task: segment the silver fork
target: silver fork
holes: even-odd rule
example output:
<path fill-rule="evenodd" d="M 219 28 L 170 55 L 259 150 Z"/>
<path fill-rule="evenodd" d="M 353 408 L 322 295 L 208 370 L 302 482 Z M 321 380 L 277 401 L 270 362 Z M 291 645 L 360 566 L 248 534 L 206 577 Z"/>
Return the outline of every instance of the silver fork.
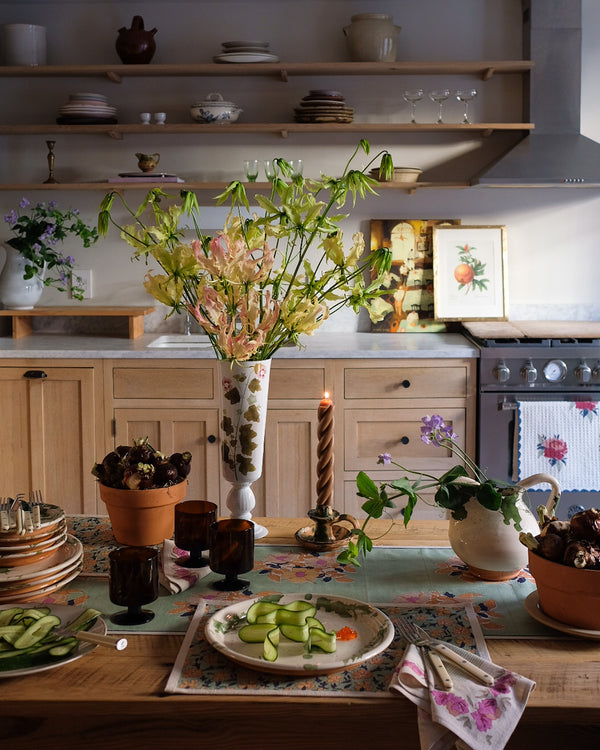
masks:
<path fill-rule="evenodd" d="M 461 669 L 485 684 L 490 686 L 494 684 L 494 678 L 489 674 L 450 648 L 444 643 L 433 638 L 424 630 L 410 621 L 400 618 L 401 623 L 399 627 L 401 633 L 407 640 L 415 645 L 427 647 L 430 651 L 430 656 L 432 650 L 443 656 Z"/>
<path fill-rule="evenodd" d="M 44 504 L 43 496 L 41 490 L 31 490 L 29 493 L 29 504 L 33 511 L 33 521 L 36 528 L 41 528 L 40 507 Z"/>
<path fill-rule="evenodd" d="M 10 521 L 10 511 L 12 502 L 11 498 L 2 497 L 0 500 L 0 529 L 3 531 L 9 531 L 11 526 Z"/>
<path fill-rule="evenodd" d="M 413 639 L 412 624 L 407 620 L 399 617 L 398 624 L 399 630 L 402 636 L 409 642 L 417 646 L 424 662 L 428 658 L 433 668 L 441 682 L 443 689 L 447 691 L 452 690 L 453 686 L 453 682 L 444 665 L 440 657 L 437 653 L 432 651 L 421 642 Z"/>

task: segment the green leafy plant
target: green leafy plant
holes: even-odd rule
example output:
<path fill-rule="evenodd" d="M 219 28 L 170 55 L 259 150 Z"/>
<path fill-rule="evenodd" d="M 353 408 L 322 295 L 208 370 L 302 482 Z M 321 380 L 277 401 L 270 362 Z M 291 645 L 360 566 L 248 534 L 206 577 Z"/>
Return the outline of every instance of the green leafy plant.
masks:
<path fill-rule="evenodd" d="M 425 443 L 446 448 L 464 462 L 453 467 L 440 477 L 408 469 L 393 461 L 389 452 L 378 456 L 378 464 L 393 465 L 410 475 L 377 484 L 363 471 L 357 475 L 357 495 L 367 500 L 361 507 L 367 516 L 360 528 L 353 531 L 356 541 L 351 540 L 346 549 L 338 555 L 338 562 L 359 565 L 359 559 L 372 549 L 373 541 L 366 532 L 366 526 L 371 519 L 381 518 L 387 509 L 396 507 L 394 500 L 401 497 L 406 497 L 406 504 L 402 512 L 404 526 L 408 525 L 415 507 L 421 497 L 420 493 L 435 488 L 435 505 L 448 510 L 454 520 L 464 520 L 467 516 L 466 503 L 474 497 L 486 510 L 502 512 L 504 524 L 513 522 L 517 531 L 521 530 L 521 516 L 516 505 L 519 495 L 512 486 L 494 479 L 489 479 L 456 442 L 457 436 L 440 415 L 422 417 L 421 438 Z"/>
<path fill-rule="evenodd" d="M 80 217 L 77 209 L 60 210 L 55 201 L 33 204 L 24 196 L 20 201 L 18 210 L 14 209 L 5 215 L 4 219 L 15 236 L 7 240 L 7 244 L 19 252 L 26 260 L 24 276 L 26 280 L 38 276 L 45 270 L 43 281 L 45 286 L 51 286 L 62 292 L 67 291 L 70 287 L 73 298 L 82 300 L 84 290 L 81 284 L 81 280 L 73 270 L 74 262 L 73 256 L 64 254 L 56 247 L 70 235 L 79 237 L 86 248 L 98 240 L 98 230 L 94 227 L 89 227 Z"/>
<path fill-rule="evenodd" d="M 173 312 L 187 311 L 205 331 L 219 360 L 266 360 L 289 341 L 299 346 L 299 335 L 312 334 L 330 316 L 343 307 L 366 308 L 372 320 L 380 320 L 392 307 L 381 298 L 383 281 L 391 266 L 391 252 L 385 247 L 364 255 L 364 240 L 361 232 L 354 234 L 351 248 L 346 251 L 340 224 L 347 214 L 335 213 L 349 201 L 374 193 L 377 182 L 364 172 L 379 158 L 381 175 L 392 176 L 392 158 L 386 150 L 374 156 L 362 170 L 351 168 L 360 151 L 369 154 L 369 143 L 362 139 L 346 164 L 341 176 L 310 179 L 293 174 L 291 165 L 283 159 L 275 159 L 282 177 L 274 178 L 269 196 L 258 194 L 253 197 L 262 213 L 251 213 L 245 186 L 234 180 L 217 199 L 217 205 L 231 203 L 231 210 L 223 228 L 214 238 L 200 230 L 197 199 L 191 191 L 180 191 L 181 203 L 163 207 L 163 202 L 175 198 L 158 188 L 149 192 L 140 206 L 133 212 L 118 192 L 109 192 L 102 202 L 99 215 L 99 233 L 106 234 L 111 223 L 121 231 L 121 236 L 134 250 L 134 259 L 155 260 L 163 273 L 147 272 L 144 286 L 149 293 Z M 114 199 L 120 200 L 132 218 L 132 224 L 122 226 L 112 218 Z M 185 218 L 193 223 L 194 238 L 186 239 Z M 146 224 L 143 217 L 148 210 L 155 224 Z"/>

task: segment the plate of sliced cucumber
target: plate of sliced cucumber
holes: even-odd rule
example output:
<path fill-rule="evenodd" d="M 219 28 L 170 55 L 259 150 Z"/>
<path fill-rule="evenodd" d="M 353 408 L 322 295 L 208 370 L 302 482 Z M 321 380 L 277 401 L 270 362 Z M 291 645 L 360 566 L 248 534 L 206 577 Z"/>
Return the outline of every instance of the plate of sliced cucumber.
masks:
<path fill-rule="evenodd" d="M 232 661 L 258 671 L 291 675 L 327 674 L 351 668 L 371 658 L 388 647 L 394 636 L 394 626 L 385 614 L 371 605 L 354 599 L 312 594 L 278 594 L 234 603 L 216 612 L 206 622 L 205 637 L 214 648 Z"/>
<path fill-rule="evenodd" d="M 48 670 L 78 659 L 94 650 L 97 644 L 79 640 L 74 633 L 81 630 L 106 635 L 106 625 L 98 611 L 90 608 L 61 605 L 36 606 L 32 603 L 0 605 L 0 678 L 25 675 L 32 673 Z"/>

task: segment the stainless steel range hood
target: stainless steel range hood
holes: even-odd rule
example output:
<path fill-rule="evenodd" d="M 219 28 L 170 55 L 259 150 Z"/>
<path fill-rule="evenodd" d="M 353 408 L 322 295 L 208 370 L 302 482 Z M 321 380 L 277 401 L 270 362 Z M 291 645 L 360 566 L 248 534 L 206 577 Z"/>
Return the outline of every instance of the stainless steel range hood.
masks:
<path fill-rule="evenodd" d="M 581 49 L 582 23 L 581 0 L 522 0 L 523 12 L 523 55 L 536 63 L 529 75 L 529 85 L 525 87 L 524 116 L 535 125 L 535 129 L 507 153 L 481 172 L 472 182 L 484 186 L 511 187 L 543 186 L 552 187 L 600 187 L 600 144 L 580 134 L 581 91 Z"/>

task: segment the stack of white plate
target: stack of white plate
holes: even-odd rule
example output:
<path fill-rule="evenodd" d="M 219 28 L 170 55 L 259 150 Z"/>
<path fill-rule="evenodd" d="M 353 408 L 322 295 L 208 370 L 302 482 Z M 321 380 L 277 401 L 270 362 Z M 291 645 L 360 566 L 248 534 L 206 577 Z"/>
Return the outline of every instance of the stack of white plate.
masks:
<path fill-rule="evenodd" d="M 223 52 L 212 59 L 217 63 L 244 63 L 267 62 L 278 62 L 280 58 L 269 51 L 269 42 L 238 40 L 222 42 Z"/>
<path fill-rule="evenodd" d="M 344 96 L 338 91 L 318 89 L 320 90 L 311 90 L 307 96 L 303 97 L 298 106 L 294 110 L 294 118 L 296 122 L 305 123 L 353 123 L 354 109 L 347 107 Z"/>
<path fill-rule="evenodd" d="M 101 94 L 86 92 L 88 93 L 80 93 L 70 94 L 68 102 L 59 108 L 58 124 L 88 124 L 117 123 L 116 119 L 117 111 L 115 107 L 107 105 L 107 97 Z"/>
<path fill-rule="evenodd" d="M 83 557 L 83 546 L 79 540 L 68 534 L 66 524 L 64 511 L 56 505 L 45 504 L 40 506 L 40 519 L 32 531 L 20 531 L 13 526 L 7 530 L 0 531 L 0 604 L 13 602 L 34 600 L 55 592 L 77 576 L 81 569 Z"/>

